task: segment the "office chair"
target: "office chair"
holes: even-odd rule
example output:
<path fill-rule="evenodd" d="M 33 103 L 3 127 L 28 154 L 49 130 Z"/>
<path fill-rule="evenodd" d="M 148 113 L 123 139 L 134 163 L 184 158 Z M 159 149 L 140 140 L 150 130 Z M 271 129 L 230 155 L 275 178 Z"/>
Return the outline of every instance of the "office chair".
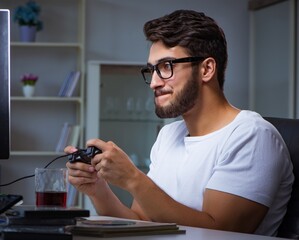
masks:
<path fill-rule="evenodd" d="M 288 148 L 293 165 L 293 170 L 295 179 L 292 192 L 290 201 L 289 201 L 286 214 L 278 230 L 278 237 L 288 238 L 295 239 L 299 239 L 299 119 L 292 119 L 280 118 L 266 117 L 264 118 L 275 126 L 282 136 Z"/>

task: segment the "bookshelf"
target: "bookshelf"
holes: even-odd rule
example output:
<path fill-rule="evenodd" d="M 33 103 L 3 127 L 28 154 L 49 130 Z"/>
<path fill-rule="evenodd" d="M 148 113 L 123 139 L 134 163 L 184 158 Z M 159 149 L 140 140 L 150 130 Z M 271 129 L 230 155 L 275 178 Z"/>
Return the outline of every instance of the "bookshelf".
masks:
<path fill-rule="evenodd" d="M 41 7 L 41 18 L 44 23 L 44 29 L 37 33 L 37 38 L 35 42 L 19 42 L 17 23 L 11 22 L 11 90 L 12 140 L 11 144 L 12 148 L 11 156 L 29 155 L 50 156 L 59 154 L 55 150 L 64 122 L 69 122 L 81 126 L 80 135 L 80 146 L 84 141 L 84 136 L 83 131 L 84 119 L 83 115 L 84 109 L 84 82 L 85 68 L 84 64 L 85 52 L 84 30 L 85 22 L 85 0 L 79 0 L 73 1 L 67 0 L 59 1 L 59 8 L 57 8 L 56 1 L 51 1 L 42 0 L 36 1 Z M 35 95 L 31 98 L 22 97 L 21 86 L 19 82 L 19 76 L 27 72 L 32 72 L 40 77 L 36 85 Z M 79 86 L 76 86 L 75 92 L 70 96 L 59 96 L 60 90 L 64 81 L 72 71 L 80 71 Z M 21 0 L 14 0 L 1 6 L 11 10 L 11 18 L 13 15 L 13 9 L 17 6 L 24 4 Z M 25 120 L 28 128 L 32 130 L 31 132 L 20 130 L 20 119 Z M 29 145 L 22 143 L 24 138 L 30 139 L 35 144 L 30 147 Z M 51 135 L 39 129 L 48 129 L 49 124 L 51 126 Z M 63 26 L 68 27 L 70 32 L 65 35 Z M 59 26 L 57 33 L 53 36 L 55 26 Z M 24 117 L 24 111 L 34 117 Z M 50 124 L 54 118 L 59 118 L 59 120 L 55 120 L 56 124 Z M 63 17 L 63 25 L 60 20 L 59 15 Z M 40 119 L 36 121 L 36 115 L 40 115 Z M 36 128 L 28 126 L 31 122 Z M 50 21 L 51 16 L 57 16 Z M 67 114 L 63 113 L 67 109 Z M 46 135 L 48 140 L 44 140 Z"/>
<path fill-rule="evenodd" d="M 33 173 L 35 167 L 42 167 L 55 158 L 64 154 L 63 152 L 56 152 L 56 147 L 59 141 L 61 131 L 65 122 L 80 126 L 79 147 L 83 146 L 85 142 L 84 134 L 85 90 L 85 14 L 86 0 L 35 0 L 41 8 L 40 17 L 44 23 L 43 31 L 37 32 L 36 42 L 20 42 L 18 24 L 11 20 L 11 155 L 8 161 L 0 163 L 1 171 L 1 182 L 5 183 Z M 35 204 L 34 177 L 1 189 L 1 192 L 10 193 L 18 193 L 24 196 L 24 204 Z M 80 77 L 74 92 L 71 97 L 59 97 L 59 92 L 66 78 L 71 71 L 80 71 Z M 24 97 L 22 91 L 22 85 L 20 81 L 20 76 L 26 73 L 33 73 L 39 76 L 33 97 Z M 23 0 L 14 0 L 8 1 L 0 0 L 1 8 L 10 10 L 12 20 L 14 8 L 25 3 Z M 56 168 L 65 167 L 67 158 L 55 162 L 50 166 Z M 80 198 L 78 204 L 81 205 Z"/>

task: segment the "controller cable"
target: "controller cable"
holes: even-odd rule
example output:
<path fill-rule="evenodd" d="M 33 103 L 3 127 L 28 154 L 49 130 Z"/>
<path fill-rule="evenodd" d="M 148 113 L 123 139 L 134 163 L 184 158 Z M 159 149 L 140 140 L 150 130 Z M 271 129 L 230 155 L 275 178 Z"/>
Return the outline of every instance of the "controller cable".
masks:
<path fill-rule="evenodd" d="M 16 182 L 20 181 L 24 179 L 30 178 L 35 176 L 35 174 L 33 174 L 31 175 L 25 176 L 20 178 L 8 183 L 4 184 L 0 184 L 0 187 L 4 187 L 12 184 Z M 57 157 L 52 160 L 47 164 L 46 165 L 44 168 L 46 168 L 55 161 L 61 158 L 66 157 L 72 154 L 65 154 L 67 155 L 62 155 Z"/>

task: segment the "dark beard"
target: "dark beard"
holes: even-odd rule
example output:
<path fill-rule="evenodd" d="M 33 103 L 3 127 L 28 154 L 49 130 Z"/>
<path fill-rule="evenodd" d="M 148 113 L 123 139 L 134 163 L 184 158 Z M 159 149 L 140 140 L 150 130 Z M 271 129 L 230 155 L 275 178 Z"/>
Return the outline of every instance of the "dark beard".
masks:
<path fill-rule="evenodd" d="M 195 104 L 196 100 L 198 96 L 199 88 L 199 84 L 197 79 L 193 73 L 192 76 L 187 82 L 183 89 L 179 92 L 175 99 L 167 106 L 163 107 L 156 106 L 155 112 L 158 117 L 163 118 L 174 118 L 182 115 L 191 109 Z"/>

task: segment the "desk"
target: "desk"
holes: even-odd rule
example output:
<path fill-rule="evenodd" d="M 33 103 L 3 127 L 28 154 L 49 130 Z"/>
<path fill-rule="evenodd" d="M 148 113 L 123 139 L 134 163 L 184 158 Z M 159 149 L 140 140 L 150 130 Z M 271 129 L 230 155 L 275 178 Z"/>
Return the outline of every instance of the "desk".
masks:
<path fill-rule="evenodd" d="M 80 236 L 73 236 L 73 240 L 93 240 L 97 239 L 100 240 L 104 239 L 111 240 L 135 240 L 133 239 L 140 240 L 197 240 L 280 240 L 284 238 L 279 238 L 248 234 L 238 233 L 232 232 L 213 230 L 208 229 L 180 226 L 180 229 L 185 229 L 187 233 L 183 234 L 157 235 L 145 236 L 135 236 L 111 238 L 100 238 Z M 112 219 L 118 219 L 116 218 L 99 216 L 95 217 L 95 216 L 90 218 L 93 219 L 103 220 Z"/>

